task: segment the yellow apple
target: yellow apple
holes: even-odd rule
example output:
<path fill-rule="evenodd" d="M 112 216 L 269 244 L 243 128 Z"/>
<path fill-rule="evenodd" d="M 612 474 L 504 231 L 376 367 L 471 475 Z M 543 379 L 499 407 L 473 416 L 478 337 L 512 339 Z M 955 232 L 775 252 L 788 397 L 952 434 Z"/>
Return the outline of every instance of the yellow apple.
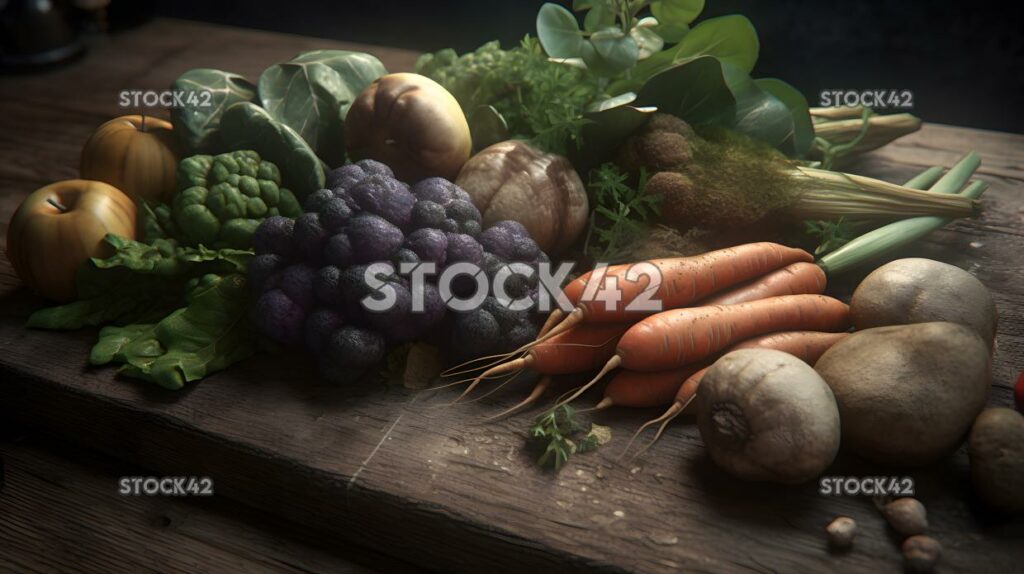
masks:
<path fill-rule="evenodd" d="M 75 271 L 91 257 L 105 257 L 111 254 L 109 246 L 102 240 L 107 233 L 135 239 L 136 207 L 132 199 L 111 185 L 101 182 L 78 179 L 57 182 L 35 191 L 24 200 L 12 217 L 7 232 L 7 256 L 17 274 L 25 284 L 50 299 L 61 302 L 71 301 L 76 298 Z"/>
<path fill-rule="evenodd" d="M 177 147 L 172 126 L 168 121 L 158 118 L 136 115 L 127 115 L 112 119 L 99 127 L 86 142 L 81 155 L 80 178 L 108 183 L 137 201 L 144 199 L 149 202 L 169 202 L 176 190 Z"/>

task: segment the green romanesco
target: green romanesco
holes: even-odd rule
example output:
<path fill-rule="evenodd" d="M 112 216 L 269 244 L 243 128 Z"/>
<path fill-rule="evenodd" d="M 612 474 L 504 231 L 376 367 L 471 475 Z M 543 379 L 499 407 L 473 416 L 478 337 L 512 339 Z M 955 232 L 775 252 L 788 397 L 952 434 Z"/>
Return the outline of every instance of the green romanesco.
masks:
<path fill-rule="evenodd" d="M 301 214 L 300 205 L 290 190 L 281 187 L 281 175 L 277 166 L 261 158 L 255 151 L 243 150 L 215 155 L 195 155 L 182 160 L 177 169 L 178 190 L 170 206 L 159 206 L 153 210 L 156 222 L 166 234 L 189 246 L 203 246 L 214 249 L 228 248 L 247 249 L 251 247 L 251 235 L 264 218 L 276 215 L 295 217 Z"/>

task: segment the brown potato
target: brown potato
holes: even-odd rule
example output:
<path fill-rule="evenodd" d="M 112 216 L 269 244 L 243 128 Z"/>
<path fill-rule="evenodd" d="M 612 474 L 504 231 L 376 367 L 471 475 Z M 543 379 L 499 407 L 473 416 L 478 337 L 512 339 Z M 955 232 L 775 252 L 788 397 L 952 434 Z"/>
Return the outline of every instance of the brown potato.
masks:
<path fill-rule="evenodd" d="M 985 405 L 990 387 L 989 348 L 975 331 L 962 325 L 945 321 L 868 329 L 853 333 L 824 353 L 815 366 L 835 394 L 842 424 L 842 444 L 867 459 L 896 466 L 913 467 L 932 463 L 951 453 L 962 442 L 971 423 Z"/>
<path fill-rule="evenodd" d="M 995 336 L 996 326 L 996 311 L 992 296 L 984 285 L 974 276 L 958 267 L 941 262 L 923 258 L 907 258 L 894 261 L 880 267 L 867 276 L 856 289 L 850 304 L 851 319 L 858 330 L 881 326 L 939 321 L 948 321 L 969 326 L 981 335 L 991 347 Z"/>
<path fill-rule="evenodd" d="M 370 158 L 388 164 L 400 180 L 410 183 L 435 176 L 453 180 L 470 155 L 471 139 L 467 121 L 460 106 L 453 96 L 439 84 L 424 76 L 408 73 L 397 73 L 383 76 L 372 83 L 356 98 L 345 119 L 346 147 L 351 160 Z"/>
<path fill-rule="evenodd" d="M 993 408 L 983 411 L 975 420 L 970 434 L 968 454 L 970 458 L 972 481 L 976 492 L 987 505 L 1006 513 L 1024 513 L 1024 416 L 1008 408 Z"/>

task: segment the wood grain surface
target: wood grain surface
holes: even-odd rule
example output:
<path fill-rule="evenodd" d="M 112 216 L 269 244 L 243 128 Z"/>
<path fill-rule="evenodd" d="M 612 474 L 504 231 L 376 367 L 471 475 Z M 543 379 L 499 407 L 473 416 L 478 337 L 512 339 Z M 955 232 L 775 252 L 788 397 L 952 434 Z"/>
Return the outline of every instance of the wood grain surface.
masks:
<path fill-rule="evenodd" d="M 96 332 L 58 333 L 26 331 L 21 324 L 43 302 L 20 286 L 6 261 L 0 261 L 0 408 L 5 416 L 160 473 L 210 475 L 218 493 L 325 533 L 419 564 L 449 572 L 596 571 L 620 572 L 733 571 L 780 572 L 842 571 L 895 572 L 903 569 L 897 542 L 867 498 L 820 497 L 815 484 L 787 487 L 738 482 L 712 466 L 691 419 L 678 424 L 641 460 L 623 463 L 615 459 L 635 427 L 653 412 L 617 410 L 594 419 L 612 428 L 613 440 L 595 453 L 577 456 L 559 475 L 538 470 L 523 442 L 530 415 L 484 425 L 481 419 L 524 394 L 526 380 L 483 401 L 445 409 L 452 393 L 417 393 L 378 382 L 338 388 L 318 380 L 314 366 L 302 356 L 260 356 L 173 394 L 85 365 Z M 97 45 L 79 65 L 33 77 L 0 79 L 5 111 L 0 118 L 0 222 L 5 222 L 23 196 L 47 182 L 75 176 L 81 142 L 106 118 L 124 112 L 116 106 L 118 90 L 162 88 L 188 67 L 220 67 L 254 77 L 266 66 L 310 47 L 345 47 L 335 42 L 163 20 Z M 1024 366 L 1024 136 L 927 125 L 922 130 L 847 167 L 849 171 L 901 182 L 929 165 L 949 165 L 971 148 L 984 160 L 978 176 L 990 183 L 982 217 L 953 224 L 899 254 L 932 257 L 970 270 L 992 290 L 1001 315 L 993 368 L 992 404 L 1009 405 L 1011 383 Z M 1019 571 L 1024 563 L 1024 524 L 988 515 L 971 494 L 964 449 L 936 466 L 911 472 L 879 468 L 843 455 L 827 475 L 908 475 L 915 478 L 918 496 L 928 508 L 933 533 L 945 546 L 941 571 Z M 855 517 L 861 528 L 853 551 L 830 553 L 822 528 L 838 514 Z M 394 71 L 410 68 L 414 54 L 364 46 Z M 840 294 L 858 279 L 852 276 L 834 288 Z"/>
<path fill-rule="evenodd" d="M 52 438 L 35 435 L 0 436 L 0 463 L 3 469 L 0 504 L 3 526 L 0 531 L 0 571 L 24 574 L 48 572 L 150 572 L 190 574 L 236 572 L 295 574 L 372 574 L 379 571 L 410 572 L 421 571 L 383 555 L 330 540 L 304 526 L 281 519 L 226 499 L 153 496 L 122 496 L 118 492 L 120 478 L 148 476 L 146 470 Z"/>

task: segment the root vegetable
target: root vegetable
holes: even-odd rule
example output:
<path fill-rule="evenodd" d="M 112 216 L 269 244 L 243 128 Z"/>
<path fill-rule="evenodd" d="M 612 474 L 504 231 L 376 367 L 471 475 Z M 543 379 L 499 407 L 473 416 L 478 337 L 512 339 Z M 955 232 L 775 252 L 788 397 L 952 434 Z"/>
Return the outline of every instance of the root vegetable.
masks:
<path fill-rule="evenodd" d="M 905 497 L 890 501 L 881 508 L 881 512 L 893 529 L 904 537 L 922 534 L 928 530 L 927 514 L 924 505 L 914 498 Z"/>
<path fill-rule="evenodd" d="M 935 539 L 931 537 L 923 535 L 916 535 L 908 538 L 902 543 L 902 550 L 907 569 L 913 572 L 930 572 L 934 567 L 938 560 L 942 550 L 941 544 Z"/>
<path fill-rule="evenodd" d="M 810 366 L 789 354 L 769 349 L 745 349 L 729 353 L 717 361 L 705 375 L 697 398 L 699 430 L 713 460 L 729 473 L 746 480 L 765 480 L 790 484 L 802 483 L 819 475 L 833 460 L 839 448 L 840 424 L 835 400 L 825 381 Z"/>
<path fill-rule="evenodd" d="M 972 480 L 976 493 L 989 506 L 1006 513 L 1024 513 L 1024 427 L 1024 415 L 1007 408 L 992 408 L 984 411 L 977 417 L 970 432 L 968 453 L 970 458 Z"/>
<path fill-rule="evenodd" d="M 857 529 L 857 522 L 852 518 L 844 516 L 838 516 L 826 526 L 826 531 L 828 535 L 830 544 L 837 548 L 847 548 L 851 546 L 856 535 Z"/>
<path fill-rule="evenodd" d="M 974 329 L 991 347 L 995 336 L 997 317 L 993 298 L 984 285 L 973 275 L 953 265 L 922 258 L 908 258 L 894 261 L 880 267 L 867 276 L 857 288 L 851 300 L 851 317 L 856 328 L 863 329 L 881 326 L 942 321 L 964 324 Z"/>
<path fill-rule="evenodd" d="M 953 451 L 961 442 L 975 416 L 985 405 L 989 387 L 989 350 L 985 342 L 971 328 L 948 322 L 935 322 L 910 325 L 873 328 L 853 333 L 826 351 L 816 364 L 816 369 L 828 383 L 836 397 L 841 415 L 844 445 L 864 457 L 877 462 L 907 467 L 920 466 L 934 462 Z"/>

